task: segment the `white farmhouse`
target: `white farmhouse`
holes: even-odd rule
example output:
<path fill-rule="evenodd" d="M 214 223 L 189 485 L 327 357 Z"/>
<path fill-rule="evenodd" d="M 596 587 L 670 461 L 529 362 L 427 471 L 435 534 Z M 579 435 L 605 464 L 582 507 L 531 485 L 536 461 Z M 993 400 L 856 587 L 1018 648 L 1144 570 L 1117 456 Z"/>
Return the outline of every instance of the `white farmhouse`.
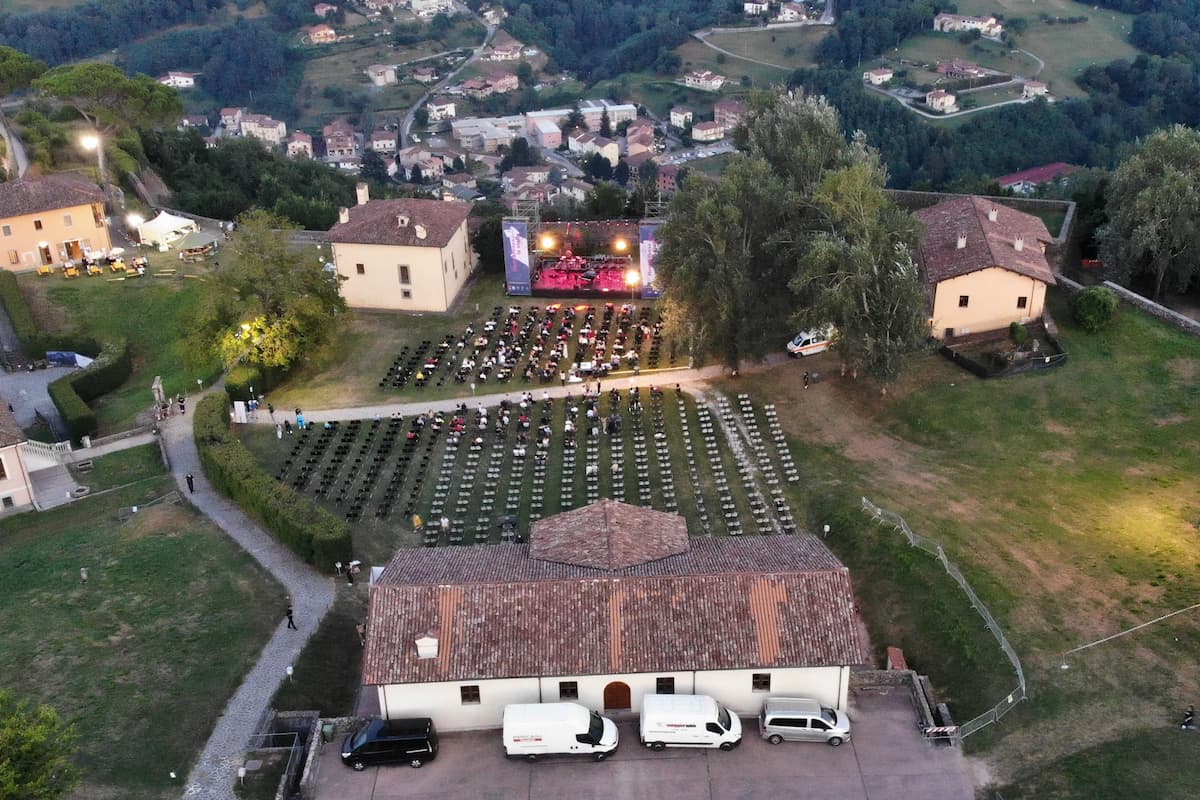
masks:
<path fill-rule="evenodd" d="M 505 704 L 573 700 L 599 711 L 639 710 L 646 693 L 709 694 L 738 714 L 756 715 L 769 695 L 804 695 L 845 710 L 851 665 L 865 662 L 847 569 L 813 535 L 690 539 L 682 517 L 606 500 L 534 523 L 529 544 L 401 550 L 372 585 L 361 680 L 378 691 L 380 713 L 386 718 L 429 716 L 442 731 L 499 727 Z"/>

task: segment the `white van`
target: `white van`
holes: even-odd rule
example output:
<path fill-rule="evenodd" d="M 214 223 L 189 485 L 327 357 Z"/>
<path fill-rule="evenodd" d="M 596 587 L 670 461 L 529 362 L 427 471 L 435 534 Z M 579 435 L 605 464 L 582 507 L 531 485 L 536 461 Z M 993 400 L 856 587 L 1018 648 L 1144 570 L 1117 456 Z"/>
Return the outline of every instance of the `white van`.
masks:
<path fill-rule="evenodd" d="M 818 701 L 805 698 L 793 698 L 773 697 L 767 699 L 759 719 L 760 735 L 772 744 L 779 744 L 785 741 L 812 741 L 823 742 L 836 747 L 850 738 L 850 721 L 846 714 L 838 710 L 822 706 Z"/>
<path fill-rule="evenodd" d="M 717 703 L 712 697 L 704 695 L 680 695 L 648 694 L 643 697 L 643 707 L 640 720 L 640 738 L 644 745 L 658 752 L 667 747 L 705 747 L 730 751 L 741 742 L 742 728 L 739 718 Z"/>
<path fill-rule="evenodd" d="M 503 715 L 503 736 L 506 755 L 510 758 L 524 758 L 532 762 L 541 756 L 560 755 L 589 755 L 601 762 L 618 748 L 618 730 L 612 721 L 576 703 L 545 703 L 541 704 L 510 704 L 505 707 Z"/>
<path fill-rule="evenodd" d="M 791 355 L 798 358 L 815 355 L 827 351 L 831 345 L 834 334 L 832 325 L 800 332 L 786 345 L 787 352 Z"/>

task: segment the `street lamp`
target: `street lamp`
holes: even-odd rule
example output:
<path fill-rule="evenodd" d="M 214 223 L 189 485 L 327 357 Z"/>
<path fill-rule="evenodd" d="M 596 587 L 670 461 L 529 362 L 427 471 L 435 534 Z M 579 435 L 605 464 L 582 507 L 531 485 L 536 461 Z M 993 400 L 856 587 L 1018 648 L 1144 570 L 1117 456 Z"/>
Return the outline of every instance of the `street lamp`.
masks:
<path fill-rule="evenodd" d="M 625 285 L 631 289 L 631 299 L 636 299 L 636 291 L 641 282 L 641 276 L 639 271 L 635 269 L 630 269 L 625 274 Z"/>
<path fill-rule="evenodd" d="M 80 139 L 81 146 L 86 150 L 90 151 L 95 150 L 97 154 L 100 179 L 100 184 L 107 199 L 108 185 L 105 163 L 103 141 L 98 133 L 84 134 Z"/>
<path fill-rule="evenodd" d="M 553 250 L 557 243 L 554 237 L 549 234 L 543 234 L 540 238 L 539 243 L 542 250 L 545 251 Z"/>
<path fill-rule="evenodd" d="M 629 246 L 627 241 L 622 238 L 618 238 L 613 242 L 613 246 L 617 253 L 622 253 L 622 254 L 627 252 Z"/>
<path fill-rule="evenodd" d="M 137 244 L 140 248 L 142 241 L 140 231 L 140 225 L 145 222 L 145 218 L 139 214 L 135 213 L 132 213 L 126 216 L 126 221 L 129 228 L 137 233 Z"/>

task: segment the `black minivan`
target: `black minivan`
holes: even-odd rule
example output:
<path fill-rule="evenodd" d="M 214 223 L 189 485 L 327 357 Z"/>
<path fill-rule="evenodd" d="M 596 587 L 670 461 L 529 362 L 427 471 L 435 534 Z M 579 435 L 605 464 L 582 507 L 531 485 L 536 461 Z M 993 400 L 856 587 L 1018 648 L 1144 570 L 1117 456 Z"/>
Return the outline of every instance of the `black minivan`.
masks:
<path fill-rule="evenodd" d="M 427 717 L 389 720 L 373 720 L 358 732 L 344 738 L 341 754 L 342 762 L 360 772 L 369 766 L 384 764 L 406 763 L 416 769 L 436 757 L 438 749 L 438 736 L 432 720 Z"/>

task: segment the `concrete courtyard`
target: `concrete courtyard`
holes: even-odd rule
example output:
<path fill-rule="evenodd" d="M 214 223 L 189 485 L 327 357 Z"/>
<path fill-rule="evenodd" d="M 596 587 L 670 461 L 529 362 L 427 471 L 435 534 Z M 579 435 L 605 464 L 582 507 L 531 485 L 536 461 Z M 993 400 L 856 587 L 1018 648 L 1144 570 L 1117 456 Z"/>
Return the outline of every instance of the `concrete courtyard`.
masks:
<path fill-rule="evenodd" d="M 787 743 L 774 747 L 759 737 L 755 719 L 744 720 L 745 734 L 741 746 L 732 752 L 675 749 L 655 754 L 639 744 L 635 719 L 620 721 L 621 746 L 607 762 L 551 758 L 533 764 L 505 759 L 498 731 L 445 734 L 437 759 L 418 771 L 406 766 L 376 767 L 358 774 L 339 762 L 340 741 L 324 745 L 318 777 L 318 797 L 324 800 L 446 800 L 460 799 L 594 800 L 656 800 L 680 796 L 696 800 L 777 800 L 782 797 L 803 797 L 809 800 L 887 800 L 915 796 L 925 800 L 970 800 L 975 796 L 967 765 L 959 748 L 933 745 L 922 740 L 907 689 L 890 688 L 852 694 L 850 712 L 854 724 L 852 740 L 839 748 L 809 743 Z"/>

